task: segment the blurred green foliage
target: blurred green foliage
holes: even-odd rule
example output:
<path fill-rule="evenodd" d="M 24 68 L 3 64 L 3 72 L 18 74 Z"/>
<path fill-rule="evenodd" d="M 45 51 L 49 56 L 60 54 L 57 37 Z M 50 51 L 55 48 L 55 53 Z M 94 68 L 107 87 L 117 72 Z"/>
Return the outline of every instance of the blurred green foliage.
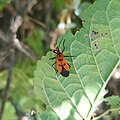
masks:
<path fill-rule="evenodd" d="M 29 36 L 26 40 L 27 44 L 31 47 L 29 48 L 32 48 L 39 57 L 43 55 L 44 51 L 43 53 L 44 50 L 42 42 L 44 42 L 42 40 L 44 39 L 45 33 L 42 31 L 36 28 L 37 29 L 33 30 L 32 36 Z"/>
<path fill-rule="evenodd" d="M 0 0 L 0 10 L 1 10 L 13 0 Z"/>

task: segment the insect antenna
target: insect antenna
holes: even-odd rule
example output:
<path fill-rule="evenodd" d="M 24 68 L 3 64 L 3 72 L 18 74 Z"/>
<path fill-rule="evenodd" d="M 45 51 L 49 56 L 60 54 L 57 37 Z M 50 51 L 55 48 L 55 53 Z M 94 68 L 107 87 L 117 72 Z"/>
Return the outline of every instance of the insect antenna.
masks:
<path fill-rule="evenodd" d="M 65 48 L 65 38 L 63 41 L 63 39 L 59 42 L 58 47 L 60 48 L 62 40 L 63 42 L 63 47 L 62 54 L 64 52 Z"/>
<path fill-rule="evenodd" d="M 63 44 L 63 48 L 62 53 L 64 52 L 65 48 L 65 40 L 64 38 Z"/>

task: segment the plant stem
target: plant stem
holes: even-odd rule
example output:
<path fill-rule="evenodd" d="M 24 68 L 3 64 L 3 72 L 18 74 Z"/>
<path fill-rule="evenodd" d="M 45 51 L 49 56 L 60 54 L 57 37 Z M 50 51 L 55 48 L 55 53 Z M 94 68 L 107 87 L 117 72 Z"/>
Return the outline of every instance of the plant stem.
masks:
<path fill-rule="evenodd" d="M 2 120 L 3 115 L 5 107 L 5 104 L 9 96 L 9 92 L 12 79 L 12 74 L 14 63 L 14 51 L 12 48 L 10 51 L 10 65 L 8 71 L 8 75 L 6 84 L 5 91 L 2 101 L 0 112 L 0 120 Z"/>

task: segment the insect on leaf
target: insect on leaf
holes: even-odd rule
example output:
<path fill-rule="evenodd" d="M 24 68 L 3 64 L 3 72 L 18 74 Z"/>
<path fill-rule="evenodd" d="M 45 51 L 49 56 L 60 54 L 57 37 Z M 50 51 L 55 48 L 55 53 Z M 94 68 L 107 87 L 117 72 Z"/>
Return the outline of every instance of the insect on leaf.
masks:
<path fill-rule="evenodd" d="M 119 62 L 120 52 L 120 11 L 120 0 L 98 0 L 86 10 L 82 16 L 85 21 L 84 27 L 73 36 L 69 30 L 63 35 L 59 38 L 58 42 L 64 39 L 66 40 L 65 45 L 65 52 L 64 54 L 68 53 L 73 56 L 72 61 L 73 66 L 71 68 L 74 72 L 70 71 L 70 75 L 66 78 L 61 75 L 57 76 L 54 69 L 51 66 L 51 62 L 49 62 L 49 58 L 51 53 L 49 53 L 44 57 L 40 60 L 45 64 L 43 65 L 38 63 L 39 68 L 40 72 L 34 75 L 39 79 L 33 82 L 36 83 L 33 87 L 39 91 L 35 96 L 41 96 L 38 94 L 43 94 L 46 99 L 46 104 L 49 105 L 58 116 L 60 120 L 90 120 L 94 110 L 97 105 L 104 100 L 103 96 L 106 94 L 105 87 L 112 73 L 113 69 L 115 69 Z M 91 36 L 92 31 L 96 31 L 99 35 L 95 36 L 96 37 Z M 37 84 L 40 84 L 40 88 L 39 88 Z M 41 73 L 43 77 L 40 77 Z M 87 35 L 89 37 L 84 37 Z M 96 42 L 97 48 L 95 45 Z M 38 71 L 38 69 L 34 72 Z M 62 49 L 62 47 L 59 48 Z"/>

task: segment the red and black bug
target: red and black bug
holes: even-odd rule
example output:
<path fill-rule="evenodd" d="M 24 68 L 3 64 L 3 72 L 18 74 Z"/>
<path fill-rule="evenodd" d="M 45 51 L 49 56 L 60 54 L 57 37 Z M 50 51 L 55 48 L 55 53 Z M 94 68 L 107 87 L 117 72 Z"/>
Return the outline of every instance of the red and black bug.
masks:
<path fill-rule="evenodd" d="M 52 66 L 56 64 L 57 69 L 60 74 L 65 77 L 68 77 L 69 75 L 70 70 L 70 66 L 65 58 L 66 57 L 73 57 L 71 56 L 64 56 L 63 53 L 65 49 L 64 42 L 65 44 L 65 39 L 63 42 L 63 48 L 62 53 L 59 48 L 60 47 L 56 47 L 56 49 L 52 51 L 56 54 L 56 57 L 52 58 L 49 59 L 56 59 L 55 63 L 53 64 L 52 65 Z"/>

